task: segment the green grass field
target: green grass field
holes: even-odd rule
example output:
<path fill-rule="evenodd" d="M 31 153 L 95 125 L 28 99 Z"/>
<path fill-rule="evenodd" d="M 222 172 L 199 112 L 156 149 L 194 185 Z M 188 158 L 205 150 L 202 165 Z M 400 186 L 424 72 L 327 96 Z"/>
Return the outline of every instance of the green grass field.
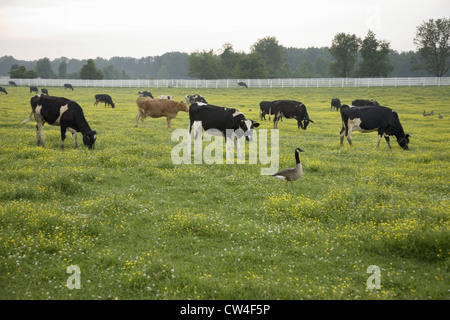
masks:
<path fill-rule="evenodd" d="M 95 150 L 74 149 L 70 134 L 66 137 L 65 150 L 60 151 L 60 127 L 44 126 L 44 148 L 37 147 L 34 120 L 23 127 L 19 125 L 31 112 L 29 101 L 32 96 L 26 87 L 7 87 L 8 95 L 0 94 L 0 174 L 0 299 L 364 299 L 449 299 L 449 187 L 450 91 L 448 87 L 250 89 L 150 89 L 153 95 L 171 94 L 181 101 L 185 94 L 202 93 L 210 104 L 240 109 L 248 118 L 258 120 L 260 100 L 290 99 L 302 101 L 315 122 L 305 131 L 297 129 L 295 119 L 279 122 L 279 169 L 295 165 L 294 149 L 299 146 L 307 152 L 300 154 L 304 170 L 303 178 L 291 185 L 260 174 L 261 164 L 173 164 L 170 153 L 177 142 L 170 141 L 173 130 L 188 128 L 189 114 L 180 112 L 167 130 L 165 118 L 146 119 L 147 128 L 135 127 L 137 88 L 75 88 L 74 92 L 50 87 L 49 94 L 74 99 L 83 107 L 88 122 L 98 135 Z M 376 133 L 353 133 L 353 147 L 346 142 L 339 147 L 340 115 L 330 108 L 330 99 L 338 96 L 344 104 L 358 98 L 374 99 L 397 111 L 405 131 L 412 135 L 409 151 L 401 150 L 393 136 L 390 151 L 384 141 L 376 148 Z M 67 268 L 72 265 L 79 266 L 81 289 L 69 289 Z M 109 93 L 116 104 L 116 109 L 93 106 L 96 93 Z M 371 265 L 379 266 L 381 289 L 367 289 L 367 279 L 373 275 L 366 270 Z M 262 121 L 259 129 L 272 129 L 272 121 Z M 431 117 L 422 117 L 423 110 L 436 113 Z"/>

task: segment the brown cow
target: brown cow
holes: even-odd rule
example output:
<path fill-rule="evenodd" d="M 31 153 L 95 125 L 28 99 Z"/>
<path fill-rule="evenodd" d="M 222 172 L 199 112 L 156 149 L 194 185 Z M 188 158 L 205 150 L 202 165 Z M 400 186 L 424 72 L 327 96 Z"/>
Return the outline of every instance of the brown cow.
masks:
<path fill-rule="evenodd" d="M 136 127 L 138 127 L 138 121 L 140 117 L 142 124 L 145 128 L 144 118 L 148 116 L 155 118 L 162 117 L 166 117 L 167 121 L 167 127 L 171 129 L 170 121 L 177 116 L 179 111 L 183 111 L 188 112 L 188 109 L 186 103 L 182 101 L 178 102 L 172 100 L 160 99 L 151 99 L 139 97 L 136 102 L 138 107 L 138 113 L 136 117 Z"/>

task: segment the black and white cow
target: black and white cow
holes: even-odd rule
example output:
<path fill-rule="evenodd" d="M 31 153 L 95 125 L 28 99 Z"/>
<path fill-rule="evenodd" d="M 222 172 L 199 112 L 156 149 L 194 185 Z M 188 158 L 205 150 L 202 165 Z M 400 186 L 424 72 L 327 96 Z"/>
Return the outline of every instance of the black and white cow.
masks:
<path fill-rule="evenodd" d="M 200 102 L 206 104 L 207 104 L 207 102 L 203 96 L 198 94 L 193 94 L 195 95 L 186 95 L 185 97 L 185 101 L 187 105 L 189 105 L 196 102 Z"/>
<path fill-rule="evenodd" d="M 339 110 L 341 107 L 341 103 L 340 99 L 337 98 L 333 98 L 331 101 L 331 110 L 334 106 L 335 110 Z"/>
<path fill-rule="evenodd" d="M 38 93 L 38 88 L 35 86 L 30 86 L 30 93 L 35 92 L 36 92 L 37 95 Z"/>
<path fill-rule="evenodd" d="M 95 97 L 96 100 L 94 104 L 96 107 L 100 101 L 105 103 L 105 108 L 108 104 L 109 105 L 113 108 L 115 108 L 115 104 L 113 103 L 112 99 L 109 95 L 105 94 L 99 94 L 95 95 Z"/>
<path fill-rule="evenodd" d="M 146 91 L 139 91 L 138 93 L 138 97 L 148 97 L 154 99 L 154 98 L 151 93 L 152 92 Z"/>
<path fill-rule="evenodd" d="M 189 110 L 189 116 L 190 120 L 189 133 L 191 134 L 191 138 L 195 139 L 199 138 L 196 134 L 202 129 L 213 135 L 220 135 L 226 138 L 226 146 L 227 158 L 228 156 L 230 142 L 234 140 L 236 141 L 236 148 L 239 156 L 240 155 L 239 144 L 239 138 L 244 136 L 248 142 L 252 140 L 253 129 L 259 126 L 259 123 L 245 118 L 244 114 L 236 109 L 232 108 L 226 108 L 197 102 L 190 105 Z"/>
<path fill-rule="evenodd" d="M 0 93 L 4 93 L 7 94 L 7 92 L 5 88 L 4 87 L 0 87 Z"/>
<path fill-rule="evenodd" d="M 352 101 L 352 106 L 380 106 L 380 104 L 375 100 L 374 100 L 356 99 Z"/>
<path fill-rule="evenodd" d="M 244 82 L 238 82 L 238 86 L 241 87 L 243 87 L 248 88 L 247 84 Z"/>
<path fill-rule="evenodd" d="M 158 99 L 162 99 L 173 100 L 173 95 L 159 95 Z"/>
<path fill-rule="evenodd" d="M 64 84 L 64 89 L 71 89 L 73 91 L 74 90 L 72 85 L 70 84 Z"/>
<path fill-rule="evenodd" d="M 41 88 L 41 93 L 47 95 L 49 95 L 48 90 L 45 88 Z"/>
<path fill-rule="evenodd" d="M 31 115 L 34 115 L 36 122 L 37 146 L 44 146 L 42 131 L 43 125 L 46 123 L 56 126 L 60 126 L 61 130 L 61 149 L 64 149 L 64 142 L 66 135 L 66 130 L 69 130 L 72 134 L 75 147 L 78 148 L 77 140 L 77 132 L 82 132 L 83 140 L 84 145 L 90 149 L 93 149 L 96 139 L 96 131 L 92 131 L 86 120 L 82 109 L 79 104 L 66 98 L 43 95 L 37 95 L 30 100 L 32 112 L 29 118 L 25 119 L 22 123 L 22 126 L 31 120 Z"/>
<path fill-rule="evenodd" d="M 16 87 L 17 86 L 15 82 L 16 81 L 9 81 L 9 85 Z"/>
<path fill-rule="evenodd" d="M 350 107 L 347 105 L 343 105 L 340 110 L 342 122 L 342 128 L 340 132 L 340 144 L 342 147 L 344 136 L 346 137 L 350 145 L 352 145 L 351 136 L 352 131 L 367 132 L 377 131 L 378 135 L 377 148 L 378 148 L 382 137 L 384 136 L 389 148 L 391 148 L 389 136 L 394 135 L 396 138 L 398 143 L 403 149 L 408 150 L 409 139 L 410 135 L 405 133 L 401 124 L 397 113 L 390 108 L 379 106 L 368 106 Z"/>
<path fill-rule="evenodd" d="M 297 120 L 299 130 L 301 128 L 305 131 L 310 122 L 314 124 L 314 121 L 310 119 L 305 105 L 301 102 L 293 100 L 278 100 L 272 102 L 272 114 L 274 114 L 274 129 L 276 129 L 279 121 L 282 116 L 288 119 L 292 118 Z"/>

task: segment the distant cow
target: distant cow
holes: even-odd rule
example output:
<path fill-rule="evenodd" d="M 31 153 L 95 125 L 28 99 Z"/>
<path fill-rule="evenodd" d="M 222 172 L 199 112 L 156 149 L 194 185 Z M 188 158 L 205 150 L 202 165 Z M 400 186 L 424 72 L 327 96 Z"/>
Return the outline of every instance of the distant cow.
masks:
<path fill-rule="evenodd" d="M 410 134 L 405 134 L 397 113 L 390 108 L 379 106 L 370 106 L 350 107 L 347 105 L 343 105 L 340 110 L 342 122 L 342 128 L 340 132 L 340 144 L 342 147 L 344 136 L 346 137 L 350 145 L 352 145 L 351 136 L 352 131 L 369 132 L 378 131 L 378 137 L 377 148 L 378 148 L 382 137 L 384 136 L 389 148 L 391 148 L 389 136 L 393 135 L 396 136 L 397 142 L 403 149 L 407 150 L 409 142 Z"/>
<path fill-rule="evenodd" d="M 198 94 L 193 94 L 195 95 L 186 95 L 185 98 L 186 104 L 190 105 L 191 104 L 197 102 L 201 102 L 207 104 L 207 102 L 203 96 Z"/>
<path fill-rule="evenodd" d="M 41 93 L 47 95 L 49 95 L 48 90 L 45 88 L 41 88 Z"/>
<path fill-rule="evenodd" d="M 35 86 L 30 86 L 30 93 L 35 92 L 36 92 L 37 95 L 38 92 L 38 88 Z"/>
<path fill-rule="evenodd" d="M 94 104 L 96 107 L 100 101 L 105 103 L 105 108 L 108 104 L 109 105 L 113 108 L 115 108 L 115 104 L 113 103 L 112 99 L 109 95 L 105 94 L 99 94 L 95 95 L 95 97 L 96 100 Z"/>
<path fill-rule="evenodd" d="M 138 93 L 138 97 L 148 97 L 154 99 L 154 98 L 150 92 L 148 91 L 139 91 Z"/>
<path fill-rule="evenodd" d="M 177 102 L 172 100 L 162 99 L 150 99 L 139 97 L 136 102 L 138 107 L 138 113 L 136 117 L 136 127 L 138 127 L 139 118 L 141 118 L 142 125 L 145 127 L 144 119 L 148 116 L 155 118 L 162 117 L 166 117 L 167 124 L 167 128 L 171 128 L 171 119 L 174 119 L 177 115 L 179 111 L 189 112 L 186 103 L 183 101 Z"/>
<path fill-rule="evenodd" d="M 278 101 L 273 101 L 271 106 L 272 110 L 272 114 L 274 114 L 274 129 L 276 129 L 279 121 L 281 117 L 285 117 L 287 119 L 296 119 L 298 124 L 298 128 L 301 129 L 306 130 L 310 122 L 314 124 L 314 121 L 310 119 L 305 105 L 301 102 L 293 100 L 276 100 Z"/>
<path fill-rule="evenodd" d="M 9 81 L 9 85 L 16 87 L 17 86 L 15 82 L 16 81 Z"/>
<path fill-rule="evenodd" d="M 5 88 L 1 87 L 0 88 L 0 92 L 3 93 L 7 94 L 7 92 Z"/>
<path fill-rule="evenodd" d="M 64 84 L 64 89 L 71 89 L 73 91 L 74 90 L 71 84 Z"/>
<path fill-rule="evenodd" d="M 160 99 L 174 100 L 173 99 L 173 95 L 161 95 L 157 98 Z"/>
<path fill-rule="evenodd" d="M 32 112 L 29 118 L 25 119 L 22 123 L 22 126 L 31 120 L 31 115 L 34 115 L 36 122 L 37 146 L 44 146 L 42 134 L 42 128 L 45 123 L 52 125 L 61 127 L 61 149 L 64 149 L 64 142 L 67 128 L 72 134 L 75 147 L 78 148 L 77 139 L 77 132 L 82 132 L 83 140 L 84 145 L 90 149 L 93 149 L 96 139 L 96 131 L 92 131 L 85 118 L 82 108 L 74 101 L 65 98 L 42 95 L 38 95 L 30 99 L 30 101 Z"/>
<path fill-rule="evenodd" d="M 243 87 L 248 88 L 247 84 L 244 82 L 238 82 L 238 86 L 241 87 Z"/>
<path fill-rule="evenodd" d="M 380 104 L 375 100 L 374 100 L 357 99 L 352 101 L 352 106 L 380 106 Z"/>
<path fill-rule="evenodd" d="M 337 98 L 333 98 L 331 101 L 331 110 L 333 107 L 337 110 L 339 110 L 341 107 L 341 101 Z"/>

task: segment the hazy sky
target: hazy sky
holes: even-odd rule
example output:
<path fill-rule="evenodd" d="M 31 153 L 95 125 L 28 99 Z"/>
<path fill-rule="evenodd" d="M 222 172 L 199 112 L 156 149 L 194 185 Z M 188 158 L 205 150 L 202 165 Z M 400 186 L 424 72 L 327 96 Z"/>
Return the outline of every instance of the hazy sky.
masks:
<path fill-rule="evenodd" d="M 11 55 L 18 59 L 34 60 L 46 57 L 53 59 L 61 57 L 84 59 L 100 57 L 109 59 L 114 56 L 139 58 L 149 56 L 161 55 L 167 52 L 177 51 L 190 53 L 195 51 L 212 50 L 217 54 L 224 43 L 231 43 L 235 51 L 249 52 L 252 45 L 264 37 L 274 36 L 282 46 L 301 48 L 331 46 L 332 39 L 339 32 L 351 33 L 363 38 L 369 29 L 374 31 L 377 38 L 389 41 L 392 49 L 399 51 L 415 50 L 413 43 L 417 26 L 427 19 L 450 18 L 450 0 L 418 0 L 346 0 L 342 1 L 322 0 L 303 1 L 297 0 L 230 0 L 222 1 L 200 0 L 127 0 L 123 1 L 103 0 L 0 0 L 0 56 Z"/>

